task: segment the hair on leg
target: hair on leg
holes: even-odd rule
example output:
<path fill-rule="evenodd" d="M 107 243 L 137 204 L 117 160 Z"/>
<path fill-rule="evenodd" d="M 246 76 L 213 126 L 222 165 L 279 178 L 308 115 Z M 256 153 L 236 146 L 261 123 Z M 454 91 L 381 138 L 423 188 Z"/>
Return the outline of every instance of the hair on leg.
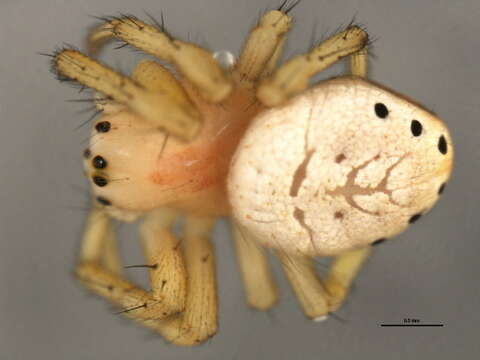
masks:
<path fill-rule="evenodd" d="M 210 217 L 186 216 L 184 227 L 184 235 L 181 243 L 184 253 L 188 277 L 187 286 L 188 290 L 185 311 L 177 316 L 157 322 L 156 330 L 170 342 L 177 345 L 190 346 L 199 344 L 214 335 L 217 330 L 217 298 L 214 249 L 211 243 L 210 238 L 214 223 L 214 218 Z"/>
<path fill-rule="evenodd" d="M 104 18 L 104 23 L 92 31 L 89 36 L 88 42 L 90 51 L 96 51 L 107 41 L 111 38 L 119 39 L 147 53 L 173 64 L 185 79 L 194 85 L 202 97 L 209 101 L 216 103 L 226 99 L 232 90 L 232 83 L 221 67 L 210 52 L 194 44 L 175 39 L 167 33 L 132 16 L 116 17 Z"/>
<path fill-rule="evenodd" d="M 250 33 L 244 45 L 239 58 L 233 71 L 238 80 L 252 83 L 256 81 L 267 68 L 271 71 L 280 55 L 285 37 L 291 26 L 291 17 L 282 12 L 277 10 L 272 10 L 263 15 L 258 24 Z"/>
<path fill-rule="evenodd" d="M 111 221 L 107 215 L 102 211 L 98 209 L 93 209 L 89 215 L 81 249 L 79 262 L 76 268 L 76 275 L 85 286 L 98 295 L 103 297 L 113 304 L 123 308 L 120 312 L 138 321 L 164 318 L 183 310 L 182 304 L 169 304 L 163 301 L 165 297 L 163 294 L 155 294 L 147 292 L 136 285 L 132 283 L 102 264 L 102 260 L 104 256 L 105 243 L 108 239 L 111 228 Z"/>
<path fill-rule="evenodd" d="M 123 104 L 149 122 L 156 128 L 163 129 L 182 139 L 191 139 L 197 134 L 200 128 L 200 114 L 194 106 L 187 106 L 183 103 L 179 103 L 173 98 L 167 94 L 156 91 L 150 91 L 130 78 L 120 74 L 108 67 L 99 63 L 76 50 L 70 49 L 65 49 L 56 53 L 53 59 L 53 67 L 59 74 L 98 91 L 109 97 L 118 103 Z"/>

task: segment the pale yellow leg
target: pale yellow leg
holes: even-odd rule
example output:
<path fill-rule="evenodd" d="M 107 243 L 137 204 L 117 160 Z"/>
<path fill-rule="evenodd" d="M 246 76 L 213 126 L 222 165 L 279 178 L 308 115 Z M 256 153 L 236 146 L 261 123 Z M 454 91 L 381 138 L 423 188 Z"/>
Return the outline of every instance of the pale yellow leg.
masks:
<path fill-rule="evenodd" d="M 104 267 L 109 271 L 114 274 L 119 275 L 122 273 L 122 265 L 117 244 L 114 233 L 112 227 L 109 227 L 105 235 L 105 242 L 102 256 L 101 261 Z"/>
<path fill-rule="evenodd" d="M 149 90 L 166 94 L 177 103 L 188 106 L 193 106 L 184 88 L 170 71 L 160 64 L 151 60 L 142 60 L 135 68 L 132 74 L 132 78 L 141 85 Z"/>
<path fill-rule="evenodd" d="M 235 76 L 238 80 L 252 83 L 256 81 L 262 74 L 267 69 L 271 70 L 275 65 L 281 53 L 285 37 L 291 26 L 292 19 L 286 14 L 278 10 L 274 10 L 268 12 L 262 17 L 257 26 L 251 31 L 233 71 Z"/>
<path fill-rule="evenodd" d="M 131 79 L 122 75 L 75 50 L 66 49 L 59 52 L 54 56 L 53 63 L 57 71 L 64 76 L 96 90 L 111 98 L 116 102 L 126 106 L 147 121 L 151 123 L 154 128 L 161 128 L 183 139 L 191 139 L 198 133 L 201 124 L 199 111 L 192 105 L 188 107 L 188 98 L 181 102 L 167 94 L 156 91 L 150 91 Z"/>
<path fill-rule="evenodd" d="M 263 249 L 250 235 L 238 228 L 238 225 L 232 224 L 237 256 L 240 268 L 248 305 L 255 309 L 262 310 L 269 310 L 278 300 L 278 289 L 276 285 L 269 265 Z"/>
<path fill-rule="evenodd" d="M 232 83 L 210 52 L 196 45 L 178 40 L 171 37 L 160 29 L 132 17 L 123 17 L 109 20 L 92 31 L 88 39 L 88 46 L 91 52 L 96 52 L 107 41 L 112 38 L 118 38 L 133 46 L 174 65 L 177 69 L 188 81 L 192 83 L 204 98 L 212 102 L 219 102 L 225 99 L 232 90 Z"/>
<path fill-rule="evenodd" d="M 175 317 L 158 322 L 156 330 L 160 332 L 166 339 L 174 344 L 188 346 L 199 344 L 215 334 L 217 330 L 217 300 L 214 250 L 209 238 L 214 224 L 214 218 L 186 216 L 184 234 L 181 244 L 184 252 L 188 276 L 187 286 L 188 290 L 185 311 Z"/>
<path fill-rule="evenodd" d="M 179 216 L 177 212 L 173 210 L 162 208 L 149 213 L 140 227 L 140 234 L 146 260 L 149 267 L 150 282 L 152 289 L 152 296 L 155 298 L 162 298 L 164 303 L 182 310 L 184 309 L 187 295 L 187 279 L 188 275 L 180 245 L 180 240 L 175 237 L 171 230 L 175 220 Z"/>
<path fill-rule="evenodd" d="M 264 78 L 268 76 L 274 71 L 283 52 L 286 40 L 286 36 L 284 36 L 279 42 L 273 54 L 270 59 L 265 66 L 265 67 L 261 74 L 260 79 Z"/>
<path fill-rule="evenodd" d="M 300 304 L 306 316 L 311 319 L 316 321 L 320 321 L 325 319 L 329 312 L 328 301 L 328 294 L 318 276 L 312 259 L 308 257 L 288 254 L 282 251 L 278 251 L 277 254 L 282 264 L 283 269 Z"/>
<path fill-rule="evenodd" d="M 160 319 L 183 310 L 182 304 L 169 304 L 164 301 L 165 296 L 162 294 L 155 296 L 126 280 L 102 265 L 102 260 L 104 256 L 105 242 L 111 229 L 110 219 L 102 210 L 94 209 L 89 216 L 83 241 L 79 262 L 76 269 L 76 274 L 83 284 L 92 291 L 124 309 L 124 313 L 128 316 L 136 320 L 149 319 Z M 167 274 L 172 273 L 171 269 L 167 269 Z M 152 283 L 152 288 L 156 285 Z"/>
<path fill-rule="evenodd" d="M 371 247 L 367 247 L 361 249 L 350 251 L 341 255 L 337 256 L 333 262 L 324 282 L 325 287 L 329 295 L 329 311 L 332 312 L 337 310 L 343 303 L 347 295 L 351 284 L 371 252 Z"/>
<path fill-rule="evenodd" d="M 174 103 L 187 108 L 195 108 L 184 88 L 170 71 L 160 64 L 154 61 L 148 60 L 142 60 L 135 68 L 132 74 L 132 79 L 148 90 L 162 93 L 167 95 L 172 99 Z M 96 100 L 97 108 L 103 111 L 104 114 L 111 114 L 121 110 L 125 110 L 125 106 L 104 98 L 106 97 L 100 93 L 99 93 Z"/>
<path fill-rule="evenodd" d="M 279 105 L 283 103 L 291 97 L 307 89 L 310 78 L 334 63 L 346 56 L 354 54 L 365 49 L 368 43 L 368 34 L 362 29 L 356 26 L 352 26 L 347 29 L 331 37 L 307 54 L 297 56 L 287 62 L 276 70 L 273 74 L 262 81 L 257 92 L 257 96 L 263 104 L 270 107 Z M 361 71 L 356 63 L 354 71 Z"/>
<path fill-rule="evenodd" d="M 364 48 L 350 56 L 350 66 L 352 75 L 354 75 L 366 78 L 367 77 L 368 69 L 368 52 L 367 48 Z"/>

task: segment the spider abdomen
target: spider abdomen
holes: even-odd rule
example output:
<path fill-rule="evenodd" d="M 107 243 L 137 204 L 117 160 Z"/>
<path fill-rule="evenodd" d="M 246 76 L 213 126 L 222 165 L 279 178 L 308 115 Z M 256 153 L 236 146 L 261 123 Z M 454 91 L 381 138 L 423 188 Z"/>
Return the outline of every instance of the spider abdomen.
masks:
<path fill-rule="evenodd" d="M 369 244 L 381 238 L 388 238 L 404 230 L 412 218 L 429 210 L 438 198 L 438 190 L 449 178 L 452 160 L 451 143 L 448 131 L 442 122 L 423 108 L 381 87 L 355 77 L 344 77 L 327 81 L 293 99 L 285 105 L 263 113 L 257 117 L 242 139 L 233 160 L 229 180 L 229 194 L 237 221 L 252 231 L 261 242 L 271 247 L 312 255 L 330 255 Z M 423 133 L 419 134 L 418 126 L 412 120 L 422 124 Z M 444 138 L 446 151 L 438 145 Z"/>

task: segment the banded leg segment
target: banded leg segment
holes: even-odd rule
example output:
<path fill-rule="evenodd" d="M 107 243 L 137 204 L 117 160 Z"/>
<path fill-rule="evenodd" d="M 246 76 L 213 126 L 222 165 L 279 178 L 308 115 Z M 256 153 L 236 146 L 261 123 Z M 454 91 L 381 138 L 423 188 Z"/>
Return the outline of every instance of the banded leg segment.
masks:
<path fill-rule="evenodd" d="M 160 319 L 183 310 L 182 304 L 169 304 L 164 301 L 165 296 L 161 295 L 156 296 L 140 288 L 109 269 L 102 265 L 102 260 L 104 256 L 105 242 L 112 230 L 110 220 L 104 212 L 95 208 L 89 216 L 83 241 L 80 258 L 76 270 L 76 274 L 85 286 L 95 293 L 107 299 L 112 303 L 121 307 L 126 315 L 136 320 L 156 319 Z"/>
<path fill-rule="evenodd" d="M 361 249 L 350 251 L 336 257 L 332 264 L 324 282 L 325 287 L 328 292 L 329 306 L 329 310 L 332 312 L 337 310 L 343 303 L 348 293 L 348 291 L 354 279 L 361 269 L 371 252 L 371 247 L 367 247 Z"/>
<path fill-rule="evenodd" d="M 238 225 L 232 224 L 234 238 L 237 256 L 240 268 L 248 305 L 255 309 L 262 310 L 269 310 L 278 300 L 278 289 L 276 285 L 269 265 L 267 259 L 261 246 L 248 234 L 240 229 Z"/>
<path fill-rule="evenodd" d="M 263 104 L 270 107 L 279 105 L 283 103 L 291 97 L 305 90 L 311 77 L 338 61 L 344 57 L 354 54 L 365 49 L 368 43 L 368 35 L 364 30 L 357 26 L 352 26 L 347 29 L 331 37 L 314 49 L 309 53 L 295 57 L 277 69 L 273 74 L 262 81 L 257 92 L 257 96 Z M 355 58 L 354 72 L 359 72 L 366 71 L 366 65 L 363 71 L 362 61 L 366 61 L 368 57 L 364 56 Z"/>
<path fill-rule="evenodd" d="M 266 64 L 264 69 L 261 74 L 260 79 L 264 78 L 268 76 L 274 71 L 281 56 L 282 55 L 286 40 L 286 36 L 284 36 L 279 42 L 273 54 L 270 59 Z"/>
<path fill-rule="evenodd" d="M 180 245 L 180 241 L 173 234 L 171 230 L 174 222 L 179 214 L 173 210 L 164 208 L 155 210 L 148 214 L 140 227 L 140 234 L 146 260 L 149 267 L 149 271 L 151 287 L 151 295 L 155 298 L 162 298 L 164 303 L 177 308 L 181 311 L 185 308 L 185 304 L 187 295 L 187 279 L 188 275 Z"/>
<path fill-rule="evenodd" d="M 240 81 L 255 82 L 267 68 L 271 70 L 275 66 L 278 59 L 280 57 L 286 35 L 291 26 L 292 19 L 286 14 L 277 10 L 268 12 L 262 17 L 257 26 L 251 31 L 242 51 L 238 61 L 234 69 L 234 74 Z"/>
<path fill-rule="evenodd" d="M 134 81 L 95 61 L 75 50 L 66 49 L 56 54 L 53 60 L 54 65 L 59 73 L 80 83 L 96 90 L 111 98 L 116 102 L 124 105 L 147 121 L 151 122 L 154 127 L 162 128 L 176 136 L 185 139 L 191 139 L 197 134 L 200 128 L 200 115 L 196 108 L 185 99 L 181 102 L 167 93 L 156 91 L 149 91 Z"/>
<path fill-rule="evenodd" d="M 181 243 L 184 252 L 188 276 L 187 286 L 188 290 L 185 311 L 177 316 L 158 322 L 156 328 L 166 339 L 174 344 L 188 346 L 199 344 L 215 334 L 217 330 L 217 298 L 214 250 L 209 238 L 214 224 L 214 218 L 187 216 L 185 220 L 184 231 L 184 236 Z"/>
<path fill-rule="evenodd" d="M 291 255 L 287 254 L 282 251 L 278 251 L 277 254 L 282 264 L 283 269 L 300 304 L 306 316 L 316 321 L 322 321 L 329 312 L 328 301 L 328 294 L 318 276 L 312 259 L 305 256 Z"/>
<path fill-rule="evenodd" d="M 196 45 L 178 40 L 173 38 L 165 32 L 151 25 L 145 23 L 133 17 L 110 18 L 91 33 L 88 39 L 88 47 L 93 52 L 97 51 L 107 41 L 112 38 L 118 38 L 154 56 L 173 64 L 186 79 L 191 82 L 205 99 L 215 103 L 224 100 L 232 90 L 231 82 L 210 52 Z"/>
<path fill-rule="evenodd" d="M 183 105 L 181 106 L 194 107 L 184 88 L 170 71 L 160 64 L 154 61 L 148 60 L 142 60 L 136 67 L 133 72 L 132 77 L 134 80 L 150 91 L 158 92 L 166 94 L 177 103 Z"/>
<path fill-rule="evenodd" d="M 367 77 L 368 69 L 368 52 L 367 48 L 363 48 L 363 49 L 351 55 L 350 60 L 350 67 L 352 75 L 354 75 L 366 78 Z"/>

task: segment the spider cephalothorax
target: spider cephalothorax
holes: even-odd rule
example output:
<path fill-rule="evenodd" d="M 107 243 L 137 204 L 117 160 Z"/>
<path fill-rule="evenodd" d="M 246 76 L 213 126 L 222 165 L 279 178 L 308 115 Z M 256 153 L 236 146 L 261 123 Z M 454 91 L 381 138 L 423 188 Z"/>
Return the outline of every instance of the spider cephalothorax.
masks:
<path fill-rule="evenodd" d="M 234 219 L 234 236 L 249 305 L 258 309 L 269 309 L 278 300 L 277 289 L 259 243 L 274 249 L 306 315 L 319 321 L 342 304 L 352 281 L 370 252 L 370 246 L 396 234 L 433 206 L 450 174 L 453 154 L 447 128 L 434 115 L 412 102 L 366 80 L 368 36 L 362 28 L 352 25 L 323 42 L 306 54 L 298 56 L 277 67 L 291 22 L 285 3 L 277 10 L 267 12 L 251 32 L 235 65 L 223 68 L 209 52 L 195 45 L 175 39 L 161 25 L 153 26 L 132 17 L 105 18 L 89 35 L 88 48 L 92 55 L 109 39 L 120 40 L 172 64 L 179 73 L 175 76 L 156 61 L 141 61 L 130 77 L 124 76 L 71 48 L 63 49 L 53 54 L 53 68 L 60 76 L 97 90 L 96 105 L 103 114 L 94 125 L 91 144 L 84 154 L 85 172 L 91 181 L 96 202 L 88 221 L 77 271 L 78 278 L 93 291 L 124 309 L 122 313 L 163 335 L 167 340 L 180 345 L 195 345 L 213 335 L 217 328 L 217 309 L 214 254 L 209 239 L 215 218 L 222 215 L 232 215 Z M 141 217 L 140 233 L 151 281 L 151 291 L 146 291 L 123 278 L 110 220 L 112 216 L 126 221 Z M 311 77 L 347 55 L 351 58 L 351 75 L 327 81 L 307 89 Z M 337 255 L 326 277 L 322 281 L 315 272 L 312 256 Z M 179 215 L 185 218 L 181 240 L 172 231 L 172 225 Z"/>

